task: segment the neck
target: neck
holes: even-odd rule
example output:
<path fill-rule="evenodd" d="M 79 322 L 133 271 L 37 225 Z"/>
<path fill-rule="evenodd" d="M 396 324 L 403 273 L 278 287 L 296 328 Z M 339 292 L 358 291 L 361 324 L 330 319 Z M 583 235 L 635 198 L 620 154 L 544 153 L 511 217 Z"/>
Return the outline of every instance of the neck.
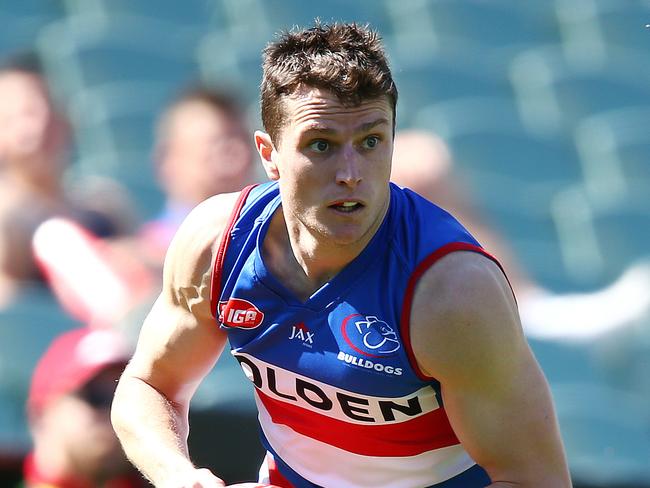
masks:
<path fill-rule="evenodd" d="M 11 183 L 17 191 L 28 193 L 32 192 L 53 200 L 59 200 L 63 192 L 60 182 L 55 178 L 33 174 L 29 174 L 22 171 L 13 171 L 9 170 L 6 174 Z"/>
<path fill-rule="evenodd" d="M 381 213 L 378 219 L 364 236 L 358 242 L 341 244 L 316 235 L 299 222 L 287 219 L 281 207 L 274 215 L 268 232 L 264 240 L 264 257 L 273 272 L 282 280 L 284 284 L 300 297 L 305 299 L 340 272 L 346 266 L 360 254 L 374 235 L 384 218 L 385 212 Z"/>
<path fill-rule="evenodd" d="M 361 252 L 367 243 L 367 241 L 344 246 L 317 238 L 304 227 L 297 226 L 293 228 L 287 228 L 287 246 L 291 253 L 293 258 L 302 270 L 307 278 L 315 284 L 321 285 L 332 278 Z"/>

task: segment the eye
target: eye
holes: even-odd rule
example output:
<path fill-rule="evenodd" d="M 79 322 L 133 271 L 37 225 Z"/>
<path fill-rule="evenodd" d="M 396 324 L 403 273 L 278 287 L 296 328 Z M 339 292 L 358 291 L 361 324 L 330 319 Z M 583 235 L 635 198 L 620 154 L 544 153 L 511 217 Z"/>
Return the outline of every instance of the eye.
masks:
<path fill-rule="evenodd" d="M 381 139 L 377 136 L 372 135 L 365 138 L 362 144 L 364 148 L 369 149 L 375 148 L 379 143 Z"/>
<path fill-rule="evenodd" d="M 323 140 L 315 140 L 309 144 L 309 148 L 318 153 L 322 153 L 326 152 L 329 148 L 329 144 L 327 141 Z"/>

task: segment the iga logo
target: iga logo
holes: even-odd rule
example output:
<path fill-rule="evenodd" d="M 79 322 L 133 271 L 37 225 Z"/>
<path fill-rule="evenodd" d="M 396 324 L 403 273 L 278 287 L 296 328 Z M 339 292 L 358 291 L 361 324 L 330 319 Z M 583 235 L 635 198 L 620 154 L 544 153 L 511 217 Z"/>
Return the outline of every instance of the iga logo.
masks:
<path fill-rule="evenodd" d="M 349 346 L 355 351 L 369 357 L 375 357 L 390 356 L 400 348 L 400 344 L 397 338 L 395 331 L 385 322 L 379 319 L 375 316 L 364 316 L 360 314 L 351 314 L 344 319 L 342 323 L 342 335 Z"/>
<path fill-rule="evenodd" d="M 244 299 L 232 298 L 225 302 L 219 302 L 219 321 L 226 326 L 248 329 L 252 329 L 258 327 L 262 322 L 264 318 L 264 314 L 252 303 Z"/>

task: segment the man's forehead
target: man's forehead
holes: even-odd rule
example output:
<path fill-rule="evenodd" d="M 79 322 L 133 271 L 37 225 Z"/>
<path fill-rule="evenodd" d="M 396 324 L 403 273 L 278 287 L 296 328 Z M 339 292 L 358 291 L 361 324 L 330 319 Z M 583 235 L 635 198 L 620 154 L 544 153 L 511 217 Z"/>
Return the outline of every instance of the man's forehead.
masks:
<path fill-rule="evenodd" d="M 306 85 L 301 85 L 294 91 L 284 96 L 284 101 L 294 105 L 315 104 L 320 104 L 349 109 L 356 109 L 363 106 L 374 105 L 386 105 L 386 109 L 392 109 L 391 104 L 387 95 L 383 95 L 373 98 L 362 99 L 359 104 L 352 105 L 348 103 L 343 102 L 333 91 L 323 88 Z"/>
<path fill-rule="evenodd" d="M 17 92 L 33 92 L 39 95 L 43 94 L 45 90 L 42 80 L 33 74 L 19 71 L 6 71 L 4 72 L 0 72 L 0 86 L 3 92 L 7 92 L 8 96 L 13 95 Z"/>
<path fill-rule="evenodd" d="M 358 104 L 354 105 L 347 104 L 342 101 L 332 92 L 324 89 L 312 87 L 302 87 L 291 94 L 286 96 L 284 100 L 286 116 L 290 125 L 300 125 L 304 130 L 326 128 L 329 121 L 346 120 L 360 126 L 374 124 L 382 120 L 389 124 L 392 119 L 392 106 L 387 96 L 382 96 L 375 98 L 363 100 Z"/>

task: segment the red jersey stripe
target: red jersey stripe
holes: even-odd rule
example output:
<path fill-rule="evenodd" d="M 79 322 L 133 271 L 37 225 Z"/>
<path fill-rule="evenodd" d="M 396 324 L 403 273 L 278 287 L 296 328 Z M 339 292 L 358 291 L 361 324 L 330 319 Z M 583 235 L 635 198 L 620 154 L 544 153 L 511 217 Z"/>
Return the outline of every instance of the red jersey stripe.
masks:
<path fill-rule="evenodd" d="M 279 470 L 273 456 L 267 454 L 267 461 L 269 473 L 269 481 L 272 485 L 283 488 L 295 488 L 284 476 Z"/>
<path fill-rule="evenodd" d="M 435 378 L 429 376 L 422 372 L 414 355 L 410 338 L 410 317 L 415 288 L 421 276 L 440 259 L 448 254 L 457 251 L 467 251 L 479 253 L 485 256 L 497 264 L 505 276 L 505 272 L 497 259 L 482 248 L 468 243 L 460 242 L 453 242 L 441 247 L 421 261 L 410 277 L 403 301 L 402 312 L 400 323 L 401 336 L 411 365 L 413 369 L 420 379 L 427 381 L 435 380 Z"/>
<path fill-rule="evenodd" d="M 240 193 L 234 206 L 228 222 L 222 234 L 219 247 L 214 260 L 212 275 L 210 295 L 212 315 L 218 320 L 219 316 L 218 304 L 221 292 L 221 280 L 223 264 L 228 245 L 230 241 L 230 234 L 239 216 L 249 194 L 251 190 L 258 186 L 256 183 L 245 187 Z"/>
<path fill-rule="evenodd" d="M 302 435 L 359 455 L 383 457 L 397 457 L 417 455 L 429 451 L 458 444 L 459 442 L 449 423 L 444 409 L 440 408 L 415 418 L 399 423 L 379 425 L 350 423 L 310 411 L 301 407 L 277 400 L 259 390 L 255 391 L 274 423 L 285 425 Z"/>

